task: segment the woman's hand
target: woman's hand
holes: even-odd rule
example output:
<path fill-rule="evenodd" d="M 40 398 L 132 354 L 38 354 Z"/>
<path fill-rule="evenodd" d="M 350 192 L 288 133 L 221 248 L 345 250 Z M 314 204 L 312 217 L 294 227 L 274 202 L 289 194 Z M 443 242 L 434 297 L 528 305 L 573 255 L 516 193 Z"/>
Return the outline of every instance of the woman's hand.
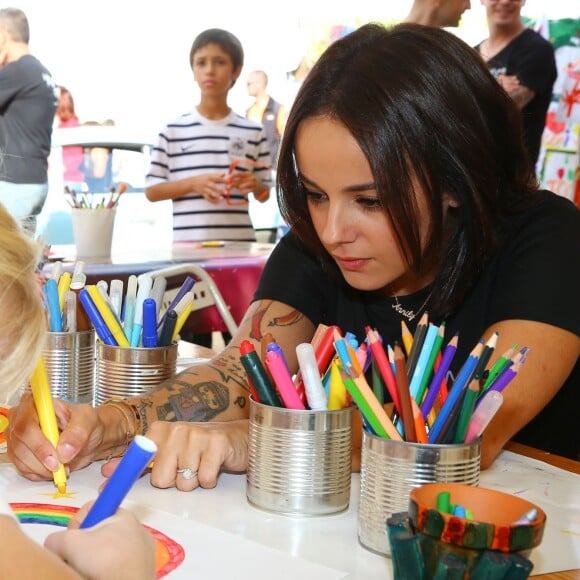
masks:
<path fill-rule="evenodd" d="M 248 420 L 205 423 L 173 422 L 157 421 L 152 424 L 146 435 L 156 443 L 158 447 L 151 473 L 151 485 L 160 488 L 174 487 L 183 491 L 191 491 L 197 487 L 212 488 L 216 486 L 219 475 L 222 471 L 244 472 L 247 467 Z M 102 474 L 108 478 L 116 468 L 118 461 L 111 461 L 103 465 Z M 177 470 L 188 468 L 196 475 L 190 479 L 185 478 L 183 473 L 178 473 Z"/>

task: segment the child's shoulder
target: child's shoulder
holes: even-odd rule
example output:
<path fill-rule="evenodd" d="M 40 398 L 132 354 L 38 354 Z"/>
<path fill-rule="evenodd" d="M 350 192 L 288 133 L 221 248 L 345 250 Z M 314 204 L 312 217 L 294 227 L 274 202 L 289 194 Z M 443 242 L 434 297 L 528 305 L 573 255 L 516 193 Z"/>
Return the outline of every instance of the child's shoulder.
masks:
<path fill-rule="evenodd" d="M 243 115 L 233 111 L 230 116 L 231 120 L 237 125 L 242 127 L 246 129 L 254 129 L 259 131 L 263 129 L 263 125 L 253 120 L 249 119 Z"/>

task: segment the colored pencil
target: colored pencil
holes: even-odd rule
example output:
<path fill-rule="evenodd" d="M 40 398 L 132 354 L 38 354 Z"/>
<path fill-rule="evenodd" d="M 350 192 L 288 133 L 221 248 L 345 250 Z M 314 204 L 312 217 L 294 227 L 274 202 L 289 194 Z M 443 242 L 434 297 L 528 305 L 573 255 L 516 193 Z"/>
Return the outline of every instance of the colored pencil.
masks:
<path fill-rule="evenodd" d="M 465 394 L 460 411 L 459 420 L 454 438 L 454 443 L 463 443 L 467 433 L 468 426 L 472 416 L 480 389 L 479 379 L 475 377 L 475 371 L 473 377 Z"/>
<path fill-rule="evenodd" d="M 483 342 L 480 341 L 474 348 L 461 368 L 444 404 L 437 416 L 432 428 L 429 433 L 429 443 L 436 443 L 441 435 L 456 405 L 462 396 L 464 389 L 470 380 L 478 360 L 483 349 Z"/>
<path fill-rule="evenodd" d="M 407 357 L 410 355 L 413 343 L 413 336 L 404 320 L 401 320 L 401 335 L 402 341 Z"/>
<path fill-rule="evenodd" d="M 363 416 L 376 434 L 381 437 L 398 440 L 402 439 L 385 412 L 376 399 L 366 381 L 362 375 L 357 375 L 355 370 L 351 367 L 349 372 L 345 371 L 343 367 L 339 367 L 341 377 L 347 390 Z"/>
<path fill-rule="evenodd" d="M 501 355 L 493 365 L 489 372 L 481 391 L 480 398 L 485 392 L 498 375 L 505 369 L 505 367 L 511 364 L 511 359 L 514 355 L 517 347 L 517 343 L 510 348 Z"/>
<path fill-rule="evenodd" d="M 420 352 L 410 384 L 410 394 L 419 405 L 422 400 L 427 381 L 430 376 L 431 369 L 428 369 L 428 364 L 431 358 L 432 352 L 435 346 L 435 341 L 438 335 L 440 327 L 430 323 Z M 437 352 L 434 352 L 432 361 L 434 361 Z M 441 341 L 444 339 L 442 335 Z M 426 373 L 429 376 L 425 377 Z"/>
<path fill-rule="evenodd" d="M 487 365 L 497 344 L 497 342 L 499 335 L 495 331 L 485 345 L 482 354 L 474 371 L 473 376 L 474 379 L 481 379 L 485 371 Z"/>
<path fill-rule="evenodd" d="M 442 384 L 445 378 L 451 363 L 456 353 L 458 344 L 458 336 L 456 333 L 448 343 L 444 351 L 439 365 L 428 388 L 427 394 L 424 399 L 420 407 L 424 417 L 427 417 L 430 413 Z"/>
<path fill-rule="evenodd" d="M 397 342 L 393 346 L 396 375 L 399 398 L 401 409 L 401 417 L 406 441 L 411 442 L 417 442 L 415 427 L 413 416 L 407 373 L 406 372 L 404 355 L 401 347 Z"/>
<path fill-rule="evenodd" d="M 381 342 L 378 332 L 366 326 L 367 334 L 367 339 L 372 352 L 373 360 L 376 364 L 383 381 L 390 395 L 396 409 L 400 414 L 400 404 L 396 379 L 388 359 Z"/>
<path fill-rule="evenodd" d="M 423 344 L 428 328 L 429 320 L 427 311 L 425 312 L 417 325 L 413 338 L 413 343 L 411 351 L 408 357 L 406 365 L 408 378 L 412 378 L 417 361 L 422 348 Z"/>

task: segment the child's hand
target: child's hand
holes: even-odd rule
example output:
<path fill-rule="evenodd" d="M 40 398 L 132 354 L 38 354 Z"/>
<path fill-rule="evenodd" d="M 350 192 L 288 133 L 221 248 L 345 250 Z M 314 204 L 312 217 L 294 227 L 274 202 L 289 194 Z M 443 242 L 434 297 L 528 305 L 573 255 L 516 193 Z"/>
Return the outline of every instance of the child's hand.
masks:
<path fill-rule="evenodd" d="M 223 200 L 225 195 L 226 179 L 224 174 L 213 173 L 209 174 L 199 175 L 192 178 L 193 184 L 192 190 L 201 195 L 208 201 L 211 203 L 218 203 Z"/>

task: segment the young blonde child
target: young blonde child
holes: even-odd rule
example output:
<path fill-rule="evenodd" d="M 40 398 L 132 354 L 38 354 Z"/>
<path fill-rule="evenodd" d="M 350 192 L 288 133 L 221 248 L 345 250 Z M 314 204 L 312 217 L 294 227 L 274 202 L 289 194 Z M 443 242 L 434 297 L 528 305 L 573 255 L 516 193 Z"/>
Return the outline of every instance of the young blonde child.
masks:
<path fill-rule="evenodd" d="M 90 577 L 94 579 L 155 578 L 154 542 L 152 537 L 131 513 L 123 510 L 90 530 L 77 530 L 87 512 L 88 504 L 79 511 L 67 530 L 50 534 L 42 547 L 25 534 L 9 506 L 2 497 L 3 480 L 0 474 L 0 556 L 3 580 L 24 580 L 42 577 L 47 580 L 64 580 Z M 40 290 L 35 270 L 39 259 L 39 248 L 21 229 L 4 207 L 0 205 L 0 404 L 5 404 L 13 393 L 28 381 L 42 349 L 46 331 L 46 325 Z M 117 549 L 122 542 L 124 549 Z"/>

